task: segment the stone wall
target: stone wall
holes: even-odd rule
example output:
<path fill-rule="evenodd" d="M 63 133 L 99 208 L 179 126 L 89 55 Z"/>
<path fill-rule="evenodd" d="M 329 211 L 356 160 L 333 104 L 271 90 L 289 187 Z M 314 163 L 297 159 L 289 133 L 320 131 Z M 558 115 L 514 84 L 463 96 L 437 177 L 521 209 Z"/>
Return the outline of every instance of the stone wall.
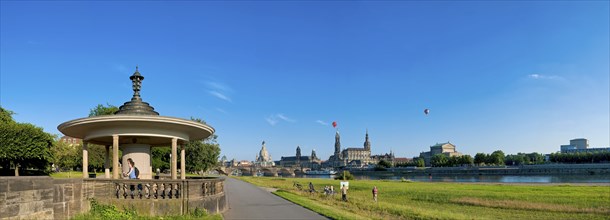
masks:
<path fill-rule="evenodd" d="M 117 197 L 116 185 L 140 180 L 78 179 L 56 179 L 46 176 L 38 176 L 36 177 L 0 177 L 0 220 L 9 219 L 68 219 L 76 215 L 90 210 L 90 199 L 94 199 L 104 204 L 111 204 L 116 206 L 120 209 L 124 208 L 137 210 L 138 214 L 151 216 L 168 215 L 178 215 L 185 214 L 198 208 L 206 210 L 211 213 L 220 213 L 225 211 L 228 207 L 224 191 L 224 179 L 207 179 L 177 180 L 182 186 L 181 192 L 182 196 L 171 199 L 153 198 L 148 199 L 144 198 Z M 156 180 L 141 180 L 145 184 Z M 169 181 L 157 180 L 156 183 Z"/>
<path fill-rule="evenodd" d="M 81 194 L 82 184 L 82 180 L 75 179 L 55 180 L 47 176 L 42 177 L 0 177 L 0 219 L 67 219 L 89 208 L 83 207 L 82 192 Z"/>

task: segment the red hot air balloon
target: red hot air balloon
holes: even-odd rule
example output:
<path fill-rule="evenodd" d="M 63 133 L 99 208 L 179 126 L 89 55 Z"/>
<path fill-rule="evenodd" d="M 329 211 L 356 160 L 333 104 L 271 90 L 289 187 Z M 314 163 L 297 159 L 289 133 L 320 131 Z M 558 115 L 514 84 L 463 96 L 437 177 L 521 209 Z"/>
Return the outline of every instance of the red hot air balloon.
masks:
<path fill-rule="evenodd" d="M 430 109 L 425 109 L 424 112 L 427 116 L 428 115 L 430 111 L 428 110 Z"/>
<path fill-rule="evenodd" d="M 334 121 L 333 120 L 332 125 L 335 129 L 337 125 L 337 123 L 338 122 Z"/>

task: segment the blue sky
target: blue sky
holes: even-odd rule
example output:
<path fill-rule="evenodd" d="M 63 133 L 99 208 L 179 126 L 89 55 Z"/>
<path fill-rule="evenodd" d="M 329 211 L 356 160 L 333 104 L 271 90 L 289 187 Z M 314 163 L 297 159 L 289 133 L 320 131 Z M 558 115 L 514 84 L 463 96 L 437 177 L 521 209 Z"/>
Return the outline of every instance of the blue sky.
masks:
<path fill-rule="evenodd" d="M 232 158 L 253 160 L 264 139 L 273 159 L 294 154 L 297 144 L 308 155 L 314 148 L 324 160 L 333 152 L 335 130 L 329 123 L 337 120 L 343 147 L 359 147 L 363 145 L 365 130 L 369 130 L 373 153 L 395 152 L 398 157 L 414 157 L 436 143 L 450 141 L 462 152 L 472 154 L 500 149 L 507 153 L 528 152 L 552 153 L 574 138 L 587 137 L 593 147 L 610 146 L 610 83 L 609 5 L 607 1 L 585 1 L 419 2 L 316 1 L 162 2 L 12 2 L 1 1 L 0 13 L 0 105 L 17 113 L 16 120 L 35 124 L 54 134 L 59 134 L 56 128 L 62 122 L 86 116 L 94 105 L 108 103 L 119 106 L 131 98 L 130 76 L 138 64 L 145 78 L 141 94 L 161 115 L 188 118 L 192 116 L 204 119 L 217 130 L 223 155 Z M 422 113 L 425 108 L 431 109 L 429 116 Z"/>

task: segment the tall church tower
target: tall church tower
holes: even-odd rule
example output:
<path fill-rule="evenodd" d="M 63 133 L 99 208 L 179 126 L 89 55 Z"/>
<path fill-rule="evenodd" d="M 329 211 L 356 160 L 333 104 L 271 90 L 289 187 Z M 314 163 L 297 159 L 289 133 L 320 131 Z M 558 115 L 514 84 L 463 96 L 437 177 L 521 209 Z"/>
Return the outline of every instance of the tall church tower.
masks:
<path fill-rule="evenodd" d="M 369 139 L 368 133 L 368 129 L 367 128 L 366 133 L 364 145 L 364 149 L 368 151 L 372 150 L 371 149 L 371 145 Z"/>
<path fill-rule="evenodd" d="M 335 158 L 339 159 L 340 157 L 341 144 L 340 143 L 340 136 L 338 131 L 336 132 L 335 141 L 335 150 L 334 152 Z"/>
<path fill-rule="evenodd" d="M 297 146 L 297 160 L 300 160 L 301 158 L 301 147 L 299 146 Z"/>

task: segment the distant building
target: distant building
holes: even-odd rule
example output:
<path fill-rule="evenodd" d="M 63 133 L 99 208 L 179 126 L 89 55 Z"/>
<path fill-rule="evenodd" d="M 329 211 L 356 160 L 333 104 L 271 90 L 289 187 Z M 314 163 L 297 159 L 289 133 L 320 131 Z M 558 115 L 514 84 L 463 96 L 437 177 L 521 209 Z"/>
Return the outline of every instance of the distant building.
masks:
<path fill-rule="evenodd" d="M 275 166 L 275 164 L 272 159 L 265 146 L 265 141 L 262 142 L 262 147 L 259 153 L 259 154 L 256 155 L 255 165 L 257 166 L 264 167 L 271 167 Z"/>
<path fill-rule="evenodd" d="M 64 136 L 60 138 L 60 141 L 66 143 L 70 145 L 68 146 L 81 145 L 82 143 L 82 139 L 66 136 Z"/>
<path fill-rule="evenodd" d="M 578 139 L 574 139 L 570 140 L 570 144 L 568 145 L 560 145 L 561 154 L 562 153 L 570 153 L 587 152 L 608 151 L 610 151 L 610 147 L 606 148 L 589 148 L 589 143 L 588 139 L 582 138 L 576 138 Z"/>
<path fill-rule="evenodd" d="M 251 167 L 253 165 L 252 162 L 246 160 L 242 160 L 238 162 L 237 165 L 239 167 Z"/>
<path fill-rule="evenodd" d="M 430 146 L 430 151 L 420 153 L 420 158 L 423 158 L 426 166 L 430 166 L 431 159 L 434 155 L 439 154 L 443 154 L 447 156 L 448 157 L 455 156 L 459 156 L 463 155 L 461 153 L 456 151 L 456 146 L 452 144 L 449 142 L 445 143 L 437 143 L 436 145 Z"/>
<path fill-rule="evenodd" d="M 377 155 L 372 155 L 371 158 L 371 162 L 375 164 L 377 164 L 382 160 L 386 161 L 392 164 L 393 165 L 395 165 L 396 161 L 396 159 L 393 153 L 393 152 L 390 151 L 390 153 L 383 154 Z"/>
<path fill-rule="evenodd" d="M 396 157 L 398 158 L 394 158 L 394 162 L 395 164 L 393 165 L 398 164 L 403 164 L 412 162 L 413 160 L 412 158 Z"/>
<path fill-rule="evenodd" d="M 285 167 L 296 167 L 307 168 L 316 169 L 320 168 L 321 164 L 321 160 L 317 157 L 315 150 L 312 150 L 311 156 L 301 156 L 301 151 L 300 146 L 297 146 L 296 152 L 296 156 L 281 157 L 280 164 L 280 166 Z"/>
<path fill-rule="evenodd" d="M 389 154 L 371 155 L 371 143 L 369 139 L 368 131 L 367 129 L 365 136 L 365 140 L 362 148 L 357 148 L 353 147 L 344 149 L 341 152 L 340 135 L 337 130 L 335 137 L 335 149 L 334 154 L 330 156 L 328 160 L 324 162 L 323 166 L 326 167 L 363 167 L 367 166 L 371 164 L 377 164 L 381 160 L 385 160 L 393 164 L 394 155 L 391 151 Z"/>
<path fill-rule="evenodd" d="M 324 165 L 326 167 L 338 167 L 345 166 L 345 163 L 343 159 L 343 154 L 342 156 L 341 151 L 340 136 L 338 131 L 336 131 L 334 149 L 334 154 L 329 157 L 329 158 Z"/>
<path fill-rule="evenodd" d="M 368 131 L 368 129 L 365 136 L 365 141 L 363 145 L 363 148 L 347 148 L 342 151 L 342 157 L 346 165 L 347 164 L 353 166 L 357 164 L 359 167 L 367 165 L 371 163 L 375 163 L 373 159 L 372 161 L 371 154 L 371 144 L 369 140 Z"/>

